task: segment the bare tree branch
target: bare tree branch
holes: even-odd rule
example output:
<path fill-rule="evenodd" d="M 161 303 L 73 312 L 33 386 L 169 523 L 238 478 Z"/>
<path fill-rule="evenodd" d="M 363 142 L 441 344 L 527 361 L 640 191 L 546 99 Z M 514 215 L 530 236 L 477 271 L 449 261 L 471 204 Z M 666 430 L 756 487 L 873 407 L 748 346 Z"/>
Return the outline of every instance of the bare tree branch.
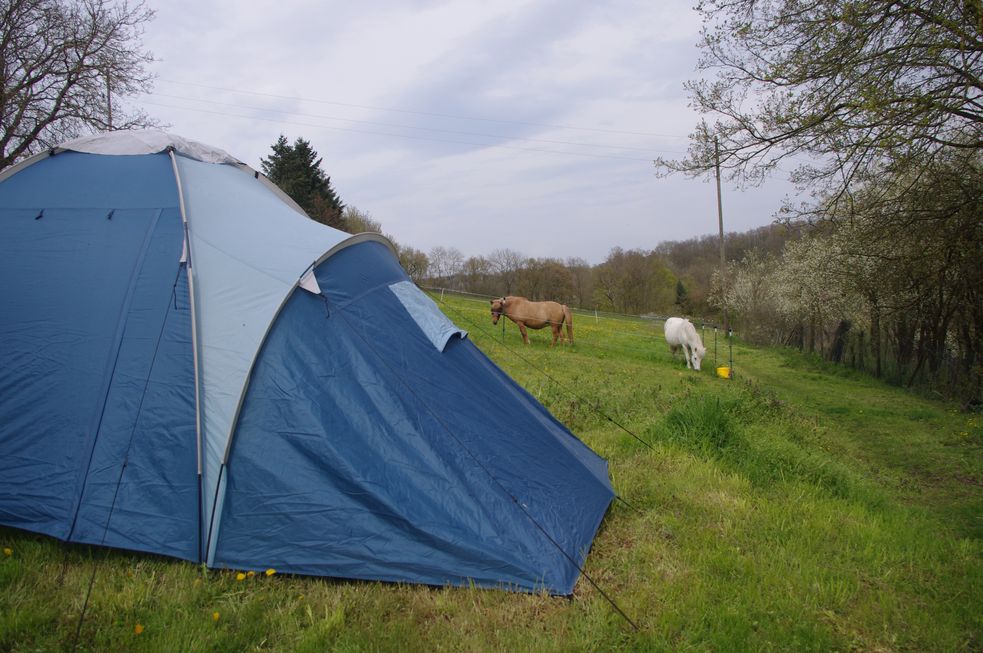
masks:
<path fill-rule="evenodd" d="M 854 174 L 838 175 L 839 166 L 882 166 L 887 162 L 910 159 L 914 151 L 930 157 L 945 149 L 975 150 L 983 147 L 983 25 L 974 0 L 907 0 L 899 3 L 874 0 L 703 0 L 696 5 L 704 19 L 699 70 L 709 76 L 687 83 L 694 106 L 706 116 L 691 136 L 690 154 L 682 160 L 656 160 L 659 174 L 705 175 L 713 168 L 713 138 L 720 140 L 721 165 L 733 179 L 756 184 L 772 173 L 779 161 L 792 154 L 808 155 L 814 162 L 809 175 L 799 177 L 819 184 L 856 178 Z"/>
<path fill-rule="evenodd" d="M 151 54 L 142 50 L 139 42 L 145 26 L 155 14 L 141 1 L 134 4 L 127 0 L 0 0 L 0 129 L 0 170 L 22 158 L 87 131 L 152 126 L 156 124 L 140 111 L 125 111 L 122 99 L 149 90 L 152 78 L 145 68 L 153 59 Z M 112 107 L 112 125 L 109 119 L 110 103 Z"/>

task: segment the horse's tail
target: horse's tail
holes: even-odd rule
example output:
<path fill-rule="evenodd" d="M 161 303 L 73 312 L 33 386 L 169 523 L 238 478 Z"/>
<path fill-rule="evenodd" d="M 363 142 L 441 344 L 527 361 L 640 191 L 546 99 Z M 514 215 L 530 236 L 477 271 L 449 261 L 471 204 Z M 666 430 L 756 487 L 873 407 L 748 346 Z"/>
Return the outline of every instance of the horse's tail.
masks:
<path fill-rule="evenodd" d="M 564 304 L 562 307 L 563 311 L 564 319 L 566 323 L 567 334 L 567 338 L 570 344 L 573 344 L 573 333 L 572 314 L 568 306 Z"/>

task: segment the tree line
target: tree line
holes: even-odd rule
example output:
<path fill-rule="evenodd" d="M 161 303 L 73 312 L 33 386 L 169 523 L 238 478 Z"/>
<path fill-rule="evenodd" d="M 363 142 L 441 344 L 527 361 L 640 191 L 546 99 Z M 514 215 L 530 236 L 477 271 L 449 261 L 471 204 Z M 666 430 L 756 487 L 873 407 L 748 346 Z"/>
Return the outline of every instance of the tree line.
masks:
<path fill-rule="evenodd" d="M 968 406 L 978 406 L 983 368 L 983 226 L 983 162 L 977 152 L 964 152 L 940 159 L 937 163 L 883 178 L 856 191 L 849 213 L 810 227 L 801 239 L 788 242 L 778 255 L 754 253 L 730 264 L 724 285 L 714 279 L 710 302 L 730 309 L 753 341 L 790 345 L 908 386 L 928 386 L 962 400 Z M 906 193 L 907 199 L 899 202 L 896 193 Z"/>
<path fill-rule="evenodd" d="M 466 256 L 453 246 L 436 246 L 425 252 L 401 243 L 392 235 L 386 234 L 395 247 L 401 264 L 417 284 L 490 296 L 521 295 L 534 300 L 554 300 L 576 307 L 630 314 L 677 313 L 699 315 L 716 312 L 707 300 L 712 268 L 716 255 L 716 239 L 698 239 L 681 243 L 665 243 L 657 250 L 614 248 L 602 263 L 593 266 L 581 258 L 534 258 L 509 248 L 496 249 L 484 255 Z M 383 233 L 382 225 L 366 212 L 344 204 L 321 167 L 321 159 L 308 140 L 298 136 L 291 144 L 282 134 L 271 147 L 271 154 L 260 161 L 263 172 L 286 193 L 314 220 L 350 233 L 370 231 Z M 766 243 L 774 248 L 780 240 L 773 232 L 787 232 L 786 227 L 769 227 L 747 234 L 731 234 L 731 239 L 739 251 Z"/>

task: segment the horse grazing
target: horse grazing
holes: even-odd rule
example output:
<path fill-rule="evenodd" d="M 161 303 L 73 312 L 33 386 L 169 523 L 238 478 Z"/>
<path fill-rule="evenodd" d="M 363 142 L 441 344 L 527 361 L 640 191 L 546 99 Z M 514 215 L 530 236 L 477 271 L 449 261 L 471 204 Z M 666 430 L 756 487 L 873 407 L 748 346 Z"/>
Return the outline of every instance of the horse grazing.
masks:
<path fill-rule="evenodd" d="M 527 327 L 533 329 L 541 329 L 548 325 L 552 328 L 553 341 L 550 346 L 555 345 L 558 339 L 563 342 L 562 326 L 566 321 L 567 339 L 571 345 L 573 341 L 572 315 L 568 306 L 552 301 L 544 301 L 536 302 L 520 296 L 507 296 L 490 300 L 491 306 L 492 323 L 497 324 L 501 315 L 505 315 L 518 326 L 525 344 L 529 344 L 527 332 Z"/>
<path fill-rule="evenodd" d="M 682 347 L 686 360 L 687 367 L 700 372 L 702 358 L 707 353 L 701 339 L 693 324 L 687 319 L 676 317 L 670 317 L 665 321 L 664 328 L 665 337 L 673 355 Z"/>

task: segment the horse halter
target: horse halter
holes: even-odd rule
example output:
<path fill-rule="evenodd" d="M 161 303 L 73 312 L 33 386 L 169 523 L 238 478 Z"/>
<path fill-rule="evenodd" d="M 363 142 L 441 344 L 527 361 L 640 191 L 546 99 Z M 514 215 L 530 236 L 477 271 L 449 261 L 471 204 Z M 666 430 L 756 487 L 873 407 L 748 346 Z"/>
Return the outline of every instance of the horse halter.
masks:
<path fill-rule="evenodd" d="M 491 313 L 494 318 L 500 318 L 504 311 L 505 305 L 505 299 L 503 296 L 500 300 L 492 300 L 492 304 Z M 494 302 L 498 301 L 499 303 L 498 309 L 496 310 Z"/>

